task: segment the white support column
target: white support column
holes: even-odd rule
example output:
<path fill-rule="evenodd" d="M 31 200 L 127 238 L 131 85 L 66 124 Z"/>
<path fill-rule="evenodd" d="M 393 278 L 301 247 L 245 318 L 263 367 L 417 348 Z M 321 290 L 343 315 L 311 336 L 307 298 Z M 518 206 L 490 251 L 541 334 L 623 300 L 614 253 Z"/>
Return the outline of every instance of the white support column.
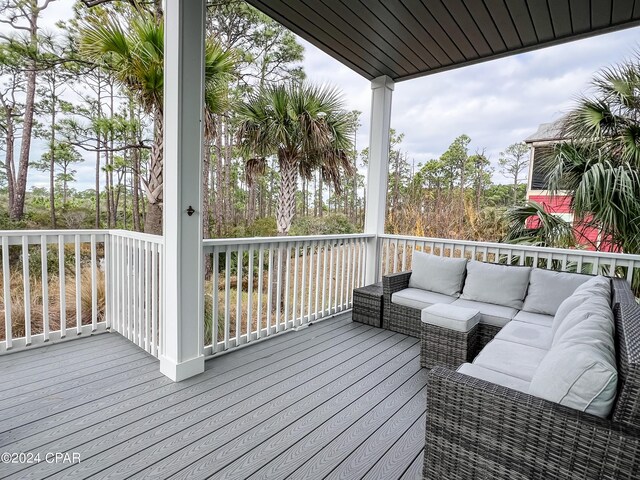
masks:
<path fill-rule="evenodd" d="M 160 371 L 174 381 L 181 381 L 204 371 L 203 338 L 204 334 L 202 281 L 203 267 L 201 213 L 201 181 L 203 145 L 204 45 L 205 0 L 170 0 L 165 3 L 164 134 L 164 296 L 164 332 L 165 344 L 160 359 Z M 190 206 L 196 211 L 191 217 L 187 212 Z"/>
<path fill-rule="evenodd" d="M 364 233 L 379 235 L 384 233 L 387 192 L 389 153 L 389 136 L 392 100 L 392 93 L 394 89 L 394 81 L 385 75 L 371 81 L 372 97 L 369 156 L 367 184 L 365 220 Z M 367 285 L 378 281 L 381 251 L 380 244 L 377 237 L 368 242 L 367 250 L 365 279 Z"/>

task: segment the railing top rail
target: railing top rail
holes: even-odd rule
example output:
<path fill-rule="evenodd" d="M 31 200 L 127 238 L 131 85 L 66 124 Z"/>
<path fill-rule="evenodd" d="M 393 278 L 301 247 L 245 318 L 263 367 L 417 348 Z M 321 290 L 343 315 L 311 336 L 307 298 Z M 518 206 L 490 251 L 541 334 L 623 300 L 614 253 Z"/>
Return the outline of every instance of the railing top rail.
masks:
<path fill-rule="evenodd" d="M 109 230 L 101 229 L 87 229 L 71 230 L 62 229 L 58 230 L 0 230 L 0 237 L 17 236 L 26 236 L 59 235 L 104 235 L 109 233 Z"/>
<path fill-rule="evenodd" d="M 129 238 L 136 239 L 159 244 L 163 244 L 163 236 L 139 232 L 125 230 L 119 229 L 112 229 L 107 232 L 113 236 Z"/>
<path fill-rule="evenodd" d="M 584 257 L 601 258 L 605 257 L 640 262 L 640 255 L 609 252 L 605 252 L 584 250 L 541 247 L 526 245 L 476 241 L 426 237 L 422 237 L 401 235 L 381 234 L 378 238 L 387 239 L 404 240 L 424 242 L 452 244 L 466 246 L 478 246 L 492 248 L 498 248 L 502 250 L 506 250 L 511 249 L 520 251 L 567 255 L 574 255 Z"/>
<path fill-rule="evenodd" d="M 163 237 L 161 236 L 119 229 L 59 229 L 55 230 L 0 230 L 0 238 L 9 238 L 10 242 L 15 240 L 16 238 L 21 239 L 26 236 L 36 243 L 42 237 L 71 237 L 78 236 L 82 237 L 86 240 L 92 236 L 96 236 L 102 240 L 102 237 L 110 236 L 135 239 L 158 244 L 163 244 Z"/>
<path fill-rule="evenodd" d="M 375 234 L 369 234 L 359 233 L 357 234 L 318 235 L 316 236 L 297 236 L 275 237 L 257 237 L 233 238 L 207 239 L 203 240 L 203 246 L 207 247 L 237 245 L 246 245 L 268 243 L 279 243 L 306 242 L 317 241 L 336 240 L 357 239 L 366 239 L 375 238 Z"/>

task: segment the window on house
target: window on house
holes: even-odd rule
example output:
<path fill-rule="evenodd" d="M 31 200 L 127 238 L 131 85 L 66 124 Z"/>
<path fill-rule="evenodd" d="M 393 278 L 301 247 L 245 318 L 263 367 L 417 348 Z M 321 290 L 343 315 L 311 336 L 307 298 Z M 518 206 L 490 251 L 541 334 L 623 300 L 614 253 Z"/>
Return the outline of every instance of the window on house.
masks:
<path fill-rule="evenodd" d="M 548 171 L 546 164 L 547 159 L 553 154 L 553 146 L 542 146 L 540 147 L 535 147 L 534 151 L 532 171 L 531 188 L 533 190 L 547 190 L 547 184 L 546 179 Z"/>

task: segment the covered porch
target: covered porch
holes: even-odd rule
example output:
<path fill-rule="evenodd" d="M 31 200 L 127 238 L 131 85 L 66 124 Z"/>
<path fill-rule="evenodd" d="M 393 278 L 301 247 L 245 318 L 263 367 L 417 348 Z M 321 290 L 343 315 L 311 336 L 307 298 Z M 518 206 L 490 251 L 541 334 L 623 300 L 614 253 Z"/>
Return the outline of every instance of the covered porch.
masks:
<path fill-rule="evenodd" d="M 460 240 L 386 235 L 384 230 L 392 92 L 397 81 L 640 24 L 640 10 L 633 1 L 572 2 L 428 2 L 358 2 L 358 8 L 347 2 L 248 1 L 371 81 L 372 100 L 365 229 L 361 235 L 202 240 L 201 195 L 204 0 L 167 1 L 166 19 L 164 236 L 160 237 L 116 230 L 1 232 L 5 338 L 0 343 L 0 364 L 7 383 L 0 407 L 6 414 L 0 425 L 0 445 L 11 452 L 80 452 L 82 461 L 4 464 L 1 478 L 87 477 L 308 478 L 421 478 L 425 423 L 427 372 L 419 367 L 419 340 L 350 321 L 354 288 L 378 282 L 385 275 L 410 269 L 414 250 L 449 257 L 594 274 L 616 275 L 637 283 L 640 269 L 640 255 L 543 248 Z M 11 275 L 20 275 L 23 311 L 12 305 Z M 54 290 L 46 279 L 53 261 L 61 279 Z M 20 256 L 21 272 L 11 272 L 9 255 Z M 50 321 L 50 300 L 57 296 L 56 322 Z M 64 280 L 75 282 L 75 297 L 65 294 Z M 74 275 L 69 276 L 65 258 L 72 259 Z M 89 288 L 88 303 L 80 291 Z"/>

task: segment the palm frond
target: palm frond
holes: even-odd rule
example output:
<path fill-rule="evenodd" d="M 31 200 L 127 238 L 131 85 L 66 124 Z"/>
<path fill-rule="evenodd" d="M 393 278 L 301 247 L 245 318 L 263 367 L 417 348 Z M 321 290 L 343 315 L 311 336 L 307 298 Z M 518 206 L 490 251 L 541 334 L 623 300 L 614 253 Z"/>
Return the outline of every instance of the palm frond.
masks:
<path fill-rule="evenodd" d="M 508 223 L 507 236 L 502 240 L 507 243 L 566 248 L 575 246 L 575 235 L 572 225 L 559 217 L 546 211 L 543 205 L 535 202 L 530 202 L 526 204 L 517 206 L 507 211 L 506 216 Z"/>
<path fill-rule="evenodd" d="M 302 82 L 283 85 L 270 85 L 249 95 L 246 101 L 238 107 L 237 112 L 241 121 L 237 131 L 237 139 L 242 155 L 246 158 L 266 157 L 272 155 L 278 155 L 296 162 L 296 169 L 301 177 L 310 179 L 315 171 L 320 171 L 325 179 L 331 183 L 339 191 L 342 178 L 354 174 L 354 169 L 346 153 L 352 149 L 353 123 L 349 114 L 344 107 L 343 99 L 337 90 L 331 87 L 311 84 Z"/>

